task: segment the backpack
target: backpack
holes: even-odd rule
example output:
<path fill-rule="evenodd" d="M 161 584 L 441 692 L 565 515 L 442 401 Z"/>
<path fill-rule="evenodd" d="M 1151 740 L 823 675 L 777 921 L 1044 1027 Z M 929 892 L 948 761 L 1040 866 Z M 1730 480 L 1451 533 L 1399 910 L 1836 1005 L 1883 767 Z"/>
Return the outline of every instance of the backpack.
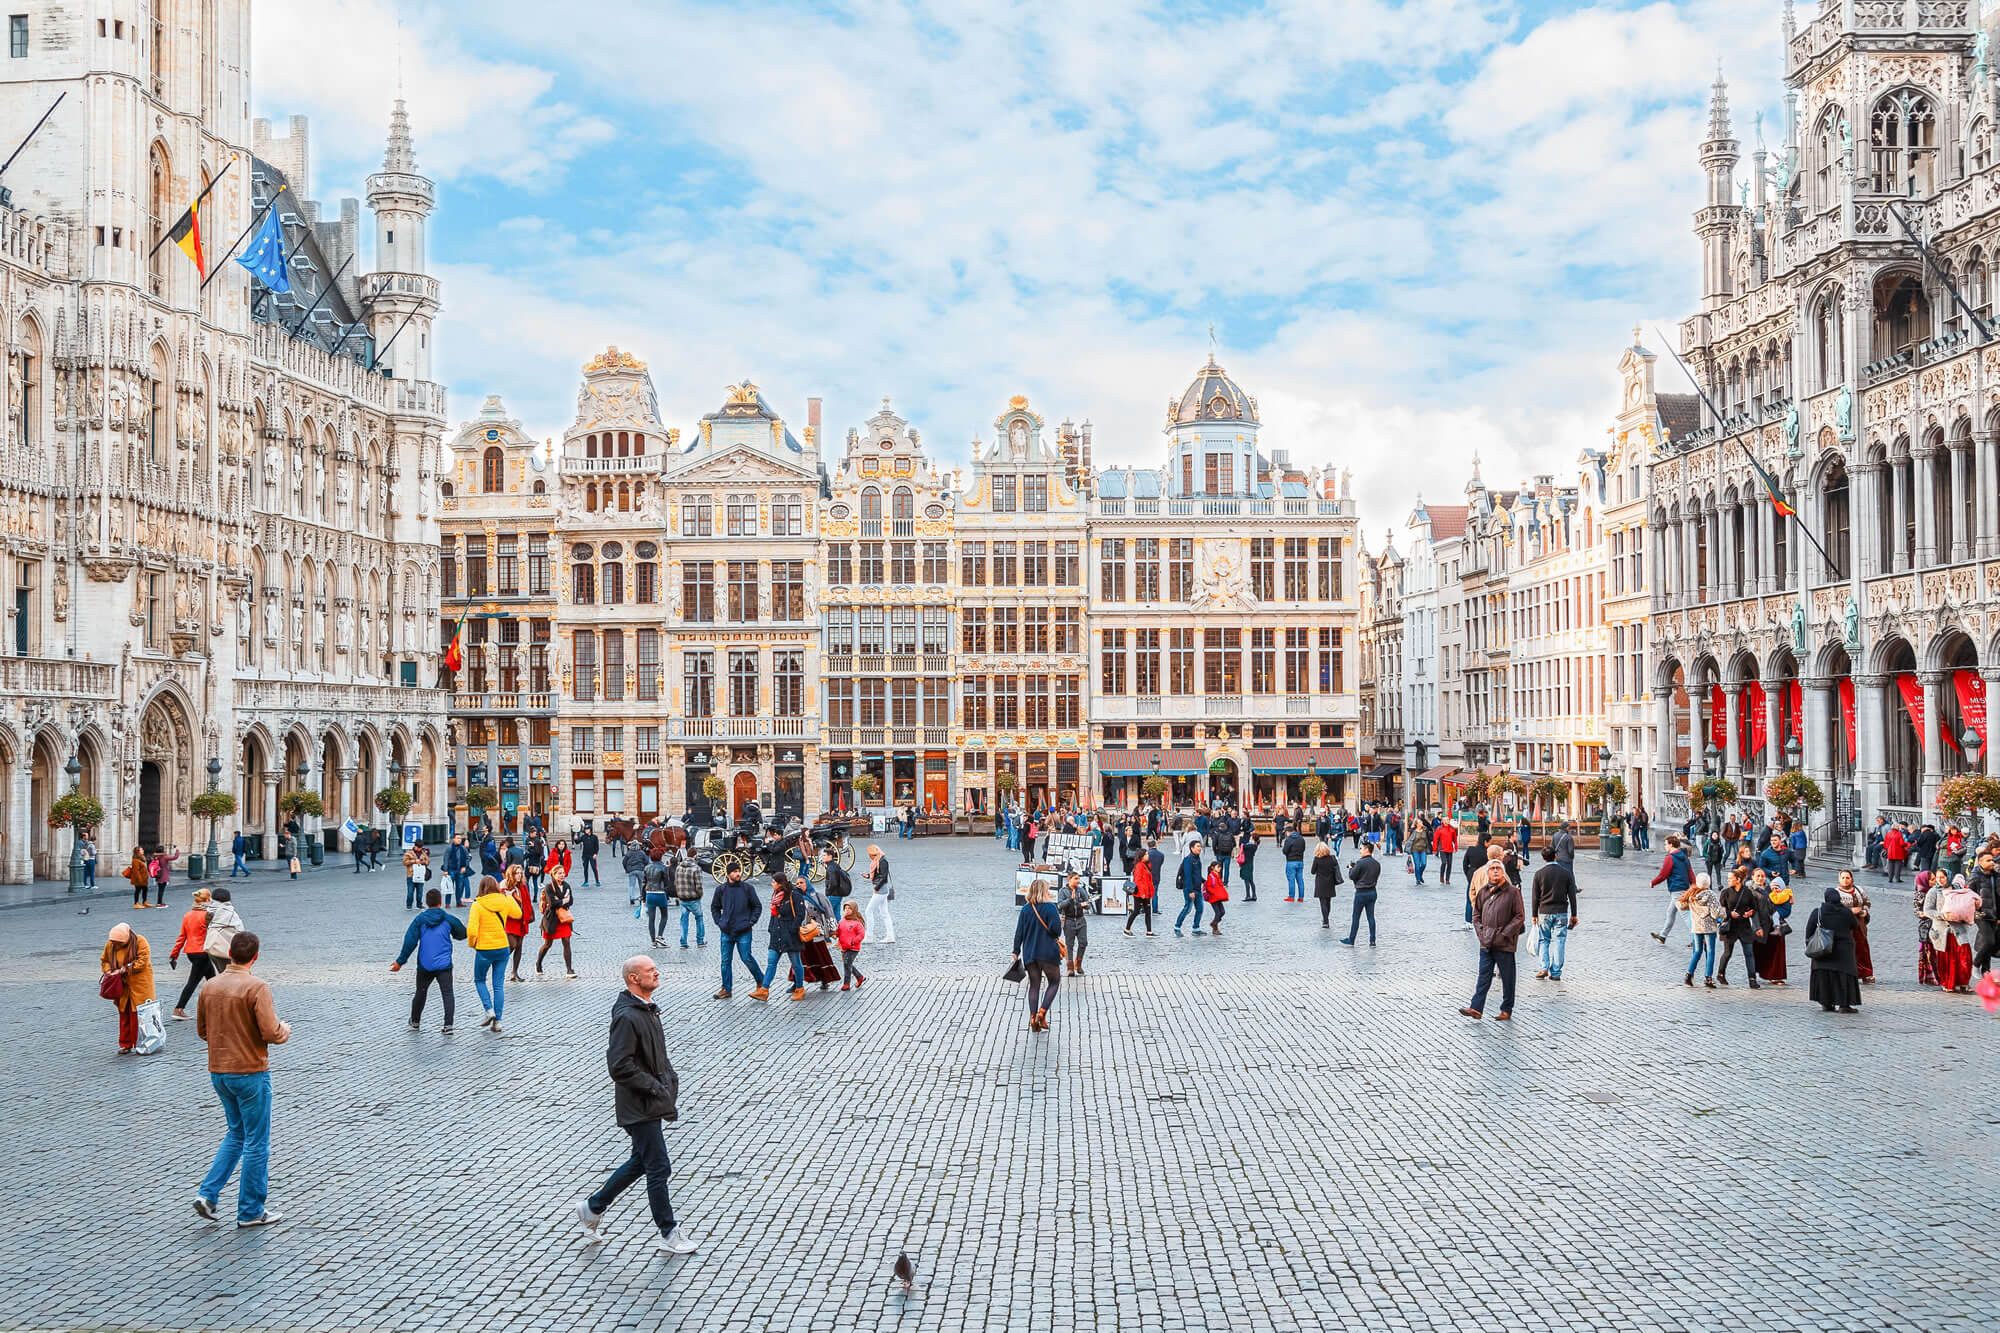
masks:
<path fill-rule="evenodd" d="M 1955 924 L 1969 924 L 1974 921 L 1978 903 L 1978 894 L 1969 888 L 1951 888 L 1943 895 L 1941 905 L 1945 921 Z"/>

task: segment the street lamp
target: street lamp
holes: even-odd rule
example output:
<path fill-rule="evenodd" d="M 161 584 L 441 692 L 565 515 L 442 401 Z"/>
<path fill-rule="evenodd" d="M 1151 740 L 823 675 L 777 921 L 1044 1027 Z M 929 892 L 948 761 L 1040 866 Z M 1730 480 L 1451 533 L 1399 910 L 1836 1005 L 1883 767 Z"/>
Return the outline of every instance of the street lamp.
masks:
<path fill-rule="evenodd" d="M 1788 768 L 1799 769 L 1802 755 L 1802 749 L 1796 736 L 1789 737 L 1784 748 L 1785 761 Z"/>
<path fill-rule="evenodd" d="M 1612 752 L 1605 746 L 1600 746 L 1597 755 L 1599 766 L 1599 780 L 1606 785 L 1600 800 L 1600 846 L 1607 840 L 1610 832 L 1610 804 L 1611 800 L 1608 784 L 1610 779 L 1607 770 L 1613 758 Z"/>
<path fill-rule="evenodd" d="M 308 860 L 318 846 L 316 835 L 307 835 L 304 831 L 304 818 L 300 817 L 301 833 L 296 841 L 295 853 L 304 853 Z M 303 757 L 296 771 L 300 789 L 304 790 L 312 771 L 308 762 Z"/>
<path fill-rule="evenodd" d="M 72 824 L 72 848 L 69 866 L 68 892 L 74 893 L 83 887 L 83 860 L 80 846 L 82 839 L 82 832 Z M 71 793 L 78 790 L 82 768 L 74 752 L 63 769 L 71 782 Z"/>
<path fill-rule="evenodd" d="M 214 816 L 210 818 L 210 834 L 205 855 L 204 868 L 210 878 L 214 878 L 218 855 L 216 827 L 217 820 Z M 207 763 L 208 791 L 212 793 L 216 791 L 222 767 L 219 757 L 213 755 Z"/>

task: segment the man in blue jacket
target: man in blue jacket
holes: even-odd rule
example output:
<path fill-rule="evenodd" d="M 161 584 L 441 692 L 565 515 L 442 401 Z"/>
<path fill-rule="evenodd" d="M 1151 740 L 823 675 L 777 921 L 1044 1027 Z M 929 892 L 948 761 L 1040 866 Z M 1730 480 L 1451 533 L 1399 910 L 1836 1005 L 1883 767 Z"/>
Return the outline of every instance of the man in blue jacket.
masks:
<path fill-rule="evenodd" d="M 762 905 L 752 886 L 743 880 L 741 864 L 730 866 L 727 879 L 717 886 L 710 904 L 711 917 L 717 925 L 721 938 L 721 988 L 713 998 L 731 999 L 733 976 L 733 957 L 740 956 L 757 984 L 750 997 L 762 1001 L 769 999 L 768 981 L 753 957 L 750 940 L 752 932 L 761 917 Z"/>
<path fill-rule="evenodd" d="M 1651 933 L 1657 942 L 1665 944 L 1679 913 L 1677 896 L 1691 886 L 1692 878 L 1691 860 L 1679 836 L 1670 835 L 1666 841 L 1666 857 L 1659 872 L 1651 882 L 1652 886 L 1666 885 L 1670 896 L 1669 913 L 1661 930 Z"/>
<path fill-rule="evenodd" d="M 452 941 L 466 939 L 467 931 L 463 922 L 443 909 L 441 890 L 432 887 L 425 895 L 426 909 L 410 922 L 398 959 L 389 970 L 398 972 L 414 951 L 417 957 L 417 982 L 408 1025 L 412 1031 L 419 1030 L 428 990 L 434 980 L 438 982 L 442 995 L 444 1014 L 443 1033 L 452 1034 L 455 1014 Z"/>
<path fill-rule="evenodd" d="M 247 849 L 247 839 L 240 830 L 234 833 L 232 839 L 232 851 L 233 863 L 229 877 L 233 879 L 240 874 L 246 877 L 250 875 L 244 860 Z"/>
<path fill-rule="evenodd" d="M 1184 897 L 1184 906 L 1176 921 L 1175 933 L 1178 938 L 1182 933 L 1182 924 L 1193 911 L 1193 935 L 1206 934 L 1201 928 L 1201 916 L 1204 900 L 1202 895 L 1204 875 L 1201 838 L 1191 839 L 1177 872 L 1177 880 Z"/>
<path fill-rule="evenodd" d="M 468 901 L 470 885 L 470 854 L 463 834 L 455 834 L 447 850 L 444 867 L 445 873 L 453 888 L 454 905 L 463 905 Z"/>

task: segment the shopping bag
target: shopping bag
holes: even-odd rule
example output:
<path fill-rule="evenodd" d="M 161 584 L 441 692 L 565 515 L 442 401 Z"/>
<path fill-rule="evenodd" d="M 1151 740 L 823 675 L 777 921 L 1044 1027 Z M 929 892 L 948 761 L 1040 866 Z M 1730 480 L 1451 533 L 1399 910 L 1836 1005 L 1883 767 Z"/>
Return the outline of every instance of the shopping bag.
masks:
<path fill-rule="evenodd" d="M 165 1047 L 165 1029 L 157 1000 L 142 1003 L 136 1009 L 139 1037 L 134 1049 L 136 1054 L 145 1055 L 156 1053 Z"/>

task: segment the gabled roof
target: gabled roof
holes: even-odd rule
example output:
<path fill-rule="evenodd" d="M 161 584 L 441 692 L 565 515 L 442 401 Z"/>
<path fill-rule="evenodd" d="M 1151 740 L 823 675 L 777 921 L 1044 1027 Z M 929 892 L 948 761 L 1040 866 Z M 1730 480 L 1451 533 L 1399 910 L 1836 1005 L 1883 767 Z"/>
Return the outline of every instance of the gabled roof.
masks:
<path fill-rule="evenodd" d="M 1678 441 L 1700 430 L 1700 398 L 1694 394 L 1657 394 L 1656 401 L 1660 415 L 1671 440 Z"/>
<path fill-rule="evenodd" d="M 1432 538 L 1436 540 L 1459 538 L 1465 535 L 1470 510 L 1470 506 L 1462 505 L 1451 506 L 1424 504 L 1423 509 L 1431 520 Z"/>

